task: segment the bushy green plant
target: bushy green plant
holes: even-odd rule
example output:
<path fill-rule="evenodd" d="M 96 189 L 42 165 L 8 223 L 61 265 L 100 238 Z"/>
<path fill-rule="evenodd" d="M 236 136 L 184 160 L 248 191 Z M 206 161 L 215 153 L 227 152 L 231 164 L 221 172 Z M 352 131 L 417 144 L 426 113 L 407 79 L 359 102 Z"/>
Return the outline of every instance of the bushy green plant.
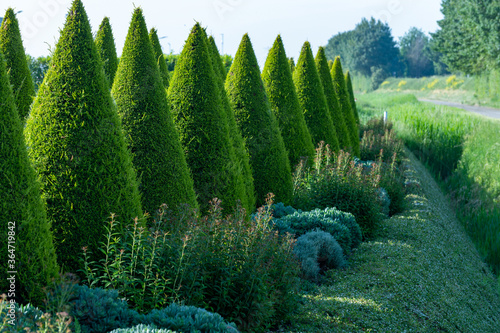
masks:
<path fill-rule="evenodd" d="M 314 154 L 314 146 L 297 95 L 293 81 L 292 72 L 286 56 L 281 37 L 282 36 L 278 35 L 267 57 L 262 74 L 262 78 L 270 102 L 271 108 L 276 117 L 288 154 L 289 161 L 292 168 L 296 166 L 300 161 L 306 157 L 311 164 Z M 293 62 L 292 57 L 289 61 Z"/>
<path fill-rule="evenodd" d="M 281 133 L 275 116 L 271 109 L 261 77 L 256 57 L 249 37 L 246 33 L 242 39 L 232 65 L 226 79 L 225 86 L 232 109 L 249 151 L 258 205 L 262 205 L 268 193 L 273 193 L 279 201 L 287 203 L 292 199 L 292 181 L 290 164 Z"/>
<path fill-rule="evenodd" d="M 298 238 L 294 250 L 295 255 L 296 255 L 301 263 L 302 273 L 305 278 L 312 281 L 317 282 L 319 281 L 320 273 L 333 268 L 343 268 L 346 264 L 342 249 L 336 239 L 329 233 L 319 230 L 308 232 Z"/>
<path fill-rule="evenodd" d="M 166 204 L 172 209 L 176 209 L 181 204 L 186 203 L 193 207 L 197 207 L 197 203 L 192 180 L 176 128 L 171 115 L 163 82 L 141 9 L 137 7 L 134 11 L 114 82 L 111 92 L 115 100 L 125 133 L 128 147 L 132 153 L 132 161 L 140 180 L 139 189 L 141 193 L 143 210 L 151 214 L 155 213 L 162 204 Z"/>
<path fill-rule="evenodd" d="M 364 131 L 360 144 L 360 159 L 364 161 L 376 161 L 380 159 L 386 163 L 392 163 L 393 158 L 395 158 L 395 162 L 398 167 L 401 165 L 403 156 L 403 142 L 397 138 L 396 133 L 392 130 L 387 130 L 382 134 L 377 134 L 374 130 Z"/>
<path fill-rule="evenodd" d="M 111 333 L 175 333 L 177 332 L 167 329 L 158 329 L 156 326 L 152 325 L 148 325 L 140 324 L 131 328 L 126 328 L 116 329 L 110 332 Z"/>
<path fill-rule="evenodd" d="M 305 119 L 313 141 L 313 144 L 316 145 L 323 141 L 330 145 L 336 152 L 339 148 L 339 144 L 329 109 L 326 100 L 324 92 L 316 66 L 309 42 L 306 41 L 303 46 L 294 72 L 293 77 L 299 101 L 303 111 Z"/>
<path fill-rule="evenodd" d="M 353 88 L 351 76 L 348 70 L 345 75 L 346 88 L 348 93 L 349 99 L 352 109 L 355 120 L 358 127 L 359 129 L 360 123 L 359 115 L 358 113 L 356 105 L 356 100 L 355 100 Z"/>
<path fill-rule="evenodd" d="M 380 178 L 380 163 L 374 163 L 368 172 L 365 172 L 363 166 L 357 163 L 349 153 L 342 151 L 333 155 L 329 148 L 322 143 L 318 148 L 314 168 L 310 170 L 303 165 L 299 166 L 295 173 L 294 180 L 295 184 L 293 206 L 306 211 L 318 208 L 323 209 L 329 207 L 335 207 L 339 210 L 353 214 L 362 231 L 364 239 L 371 237 L 381 220 L 381 210 L 376 191 L 379 186 Z"/>
<path fill-rule="evenodd" d="M 339 103 L 348 131 L 350 135 L 350 140 L 352 152 L 355 156 L 359 156 L 360 152 L 359 143 L 359 131 L 354 114 L 353 113 L 353 109 L 350 103 L 342 67 L 340 57 L 336 57 L 331 72 L 335 90 Z"/>
<path fill-rule="evenodd" d="M 332 77 L 330 73 L 330 69 L 327 61 L 324 48 L 320 47 L 318 50 L 315 60 L 319 75 L 325 95 L 328 107 L 333 124 L 335 128 L 336 135 L 339 142 L 339 148 L 345 150 L 352 146 L 350 137 L 334 87 Z"/>
<path fill-rule="evenodd" d="M 294 57 L 290 57 L 288 60 L 289 65 L 291 73 L 292 73 L 292 75 L 295 70 L 295 62 L 293 58 Z"/>
<path fill-rule="evenodd" d="M 274 204 L 271 206 L 272 210 L 272 214 L 273 218 L 277 218 L 278 219 L 285 216 L 295 213 L 297 210 L 290 206 L 285 206 L 281 201 L 280 203 Z"/>
<path fill-rule="evenodd" d="M 166 89 L 169 85 L 170 76 L 168 68 L 167 63 L 164 56 L 156 29 L 152 27 L 149 34 L 150 41 L 152 45 L 155 59 L 159 67 L 160 72 L 163 84 Z"/>
<path fill-rule="evenodd" d="M 224 110 L 228 121 L 230 137 L 232 141 L 236 159 L 235 162 L 242 175 L 241 179 L 242 179 L 246 191 L 245 200 L 247 200 L 241 204 L 247 209 L 248 213 L 254 211 L 256 203 L 256 196 L 252 168 L 250 164 L 250 156 L 240 129 L 236 121 L 235 115 L 231 107 L 224 85 L 226 78 L 226 69 L 223 63 L 214 39 L 211 35 L 208 40 L 209 51 L 211 55 L 213 67 L 216 73 L 216 79 L 219 89 Z"/>
<path fill-rule="evenodd" d="M 78 259 L 82 247 L 87 246 L 95 253 L 104 236 L 104 222 L 112 211 L 120 216 L 126 225 L 142 214 L 136 176 L 126 144 L 120 120 L 112 101 L 86 13 L 80 0 L 75 0 L 67 16 L 65 25 L 55 49 L 50 68 L 34 102 L 25 132 L 30 157 L 39 177 L 43 194 L 47 201 L 48 218 L 52 225 L 58 261 L 66 271 L 74 272 L 79 268 Z"/>
<path fill-rule="evenodd" d="M 5 66 L 3 57 L 0 51 L 0 180 L 0 192 L 2 196 L 0 203 L 0 235 L 2 239 L 0 246 L 0 290 L 10 294 L 14 293 L 18 302 L 31 302 L 35 304 L 40 304 L 43 296 L 42 290 L 58 272 L 52 233 L 40 191 L 40 186 L 29 160 L 23 134 L 23 126 L 18 114 Z M 7 279 L 13 276 L 10 272 L 15 272 L 13 281 Z M 17 288 L 10 287 L 13 282 Z"/>
<path fill-rule="evenodd" d="M 172 112 L 189 167 L 193 175 L 194 185 L 202 211 L 206 212 L 209 201 L 216 197 L 222 200 L 224 206 L 228 211 L 239 200 L 245 204 L 246 191 L 242 178 L 241 171 L 236 168 L 235 153 L 229 134 L 229 128 L 228 121 L 223 109 L 216 78 L 207 44 L 206 35 L 198 22 L 193 28 L 185 44 L 169 87 L 168 95 L 172 108 Z"/>
<path fill-rule="evenodd" d="M 3 54 L 9 78 L 14 94 L 15 103 L 21 120 L 24 123 L 29 114 L 31 105 L 35 94 L 34 86 L 33 82 L 26 58 L 25 51 L 23 45 L 18 21 L 12 8 L 8 8 L 3 18 L 0 28 L 0 50 Z"/>
<path fill-rule="evenodd" d="M 103 63 L 104 71 L 110 87 L 111 88 L 113 84 L 114 79 L 118 66 L 118 61 L 115 43 L 111 26 L 108 17 L 105 17 L 101 23 L 95 39 L 95 43 L 99 54 Z"/>

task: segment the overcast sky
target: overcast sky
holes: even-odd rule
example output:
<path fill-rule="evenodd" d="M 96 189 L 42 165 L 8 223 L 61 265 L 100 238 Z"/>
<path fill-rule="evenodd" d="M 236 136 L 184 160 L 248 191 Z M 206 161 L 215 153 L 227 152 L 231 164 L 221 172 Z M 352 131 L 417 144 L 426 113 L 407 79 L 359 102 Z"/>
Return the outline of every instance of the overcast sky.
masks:
<path fill-rule="evenodd" d="M 248 33 L 251 39 L 261 67 L 264 63 L 269 49 L 272 45 L 277 34 L 281 34 L 288 55 L 297 58 L 303 43 L 308 40 L 311 44 L 315 53 L 319 46 L 325 45 L 331 37 L 339 32 L 351 30 L 364 18 L 374 17 L 388 22 L 396 39 L 401 36 L 411 27 L 417 27 L 426 32 L 435 32 L 438 28 L 437 21 L 441 19 L 440 0 L 159 0 L 83 0 L 94 34 L 104 16 L 110 17 L 118 53 L 120 56 L 134 7 L 142 7 L 149 30 L 152 27 L 157 27 L 164 53 L 179 53 L 193 25 L 198 21 L 214 36 L 220 51 L 234 56 L 244 33 Z M 59 30 L 62 29 L 71 0 L 2 0 L 1 17 L 9 6 L 20 12 L 17 16 L 19 20 L 25 48 L 27 53 L 36 56 L 48 55 L 50 48 L 54 47 L 59 37 Z"/>

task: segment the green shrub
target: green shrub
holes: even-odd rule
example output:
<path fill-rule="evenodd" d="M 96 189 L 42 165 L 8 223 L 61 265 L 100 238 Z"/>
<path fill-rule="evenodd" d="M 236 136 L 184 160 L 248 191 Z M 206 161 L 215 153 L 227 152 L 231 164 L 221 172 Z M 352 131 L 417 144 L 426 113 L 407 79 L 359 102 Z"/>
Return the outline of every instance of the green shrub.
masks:
<path fill-rule="evenodd" d="M 270 106 L 261 77 L 259 67 L 249 38 L 246 33 L 242 39 L 232 65 L 226 79 L 225 86 L 233 112 L 249 151 L 258 205 L 262 205 L 268 193 L 273 193 L 279 201 L 287 203 L 292 199 L 292 182 L 291 169 L 283 139 L 281 135 L 275 115 L 271 110 Z"/>
<path fill-rule="evenodd" d="M 172 112 L 189 167 L 193 175 L 194 185 L 202 211 L 206 212 L 209 201 L 216 197 L 222 200 L 224 206 L 228 211 L 239 200 L 245 204 L 246 191 L 240 170 L 236 169 L 235 153 L 229 134 L 229 127 L 227 118 L 224 113 L 221 98 L 207 45 L 206 35 L 198 22 L 193 28 L 185 44 L 169 87 L 168 96 L 172 106 Z"/>
<path fill-rule="evenodd" d="M 31 105 L 35 94 L 34 86 L 33 82 L 26 58 L 25 51 L 23 45 L 20 31 L 18 21 L 12 8 L 8 8 L 3 18 L 0 28 L 0 51 L 3 53 L 10 82 L 13 90 L 15 102 L 21 121 L 24 123 L 29 114 Z"/>
<path fill-rule="evenodd" d="M 345 80 L 343 71 L 340 59 L 340 57 L 336 57 L 333 67 L 331 71 L 332 76 L 335 90 L 346 125 L 350 135 L 350 142 L 352 146 L 352 152 L 355 156 L 359 156 L 360 152 L 359 143 L 359 131 L 354 114 L 353 113 L 353 109 L 350 103 Z"/>
<path fill-rule="evenodd" d="M 377 161 L 381 158 L 384 163 L 392 163 L 393 157 L 395 157 L 396 166 L 400 166 L 402 162 L 403 152 L 403 148 L 404 146 L 402 141 L 396 137 L 396 133 L 392 130 L 386 130 L 385 133 L 377 134 L 373 129 L 368 131 L 365 131 L 360 143 L 360 159 L 364 161 Z"/>
<path fill-rule="evenodd" d="M 298 99 L 289 65 L 280 35 L 278 35 L 267 57 L 262 74 L 262 80 L 263 80 L 272 110 L 277 120 L 288 154 L 291 167 L 295 167 L 302 159 L 307 158 L 310 164 L 314 155 L 314 146 Z M 293 58 L 289 59 L 293 64 Z"/>
<path fill-rule="evenodd" d="M 312 138 L 315 145 L 322 141 L 331 146 L 333 150 L 338 151 L 339 145 L 335 130 L 324 92 L 316 66 L 309 42 L 305 42 L 302 48 L 293 76 L 299 101 L 303 111 L 306 122 Z"/>
<path fill-rule="evenodd" d="M 177 332 L 173 331 L 165 329 L 159 329 L 155 327 L 157 326 L 151 325 L 147 325 L 141 324 L 130 328 L 120 329 L 116 329 L 110 332 L 111 333 L 175 333 Z"/>
<path fill-rule="evenodd" d="M 149 38 L 152 45 L 155 59 L 159 67 L 160 73 L 164 87 L 168 88 L 169 84 L 170 76 L 166 61 L 159 40 L 156 29 L 152 27 L 149 34 Z"/>
<path fill-rule="evenodd" d="M 292 75 L 295 70 L 295 66 L 296 68 L 295 63 L 293 57 L 290 57 L 288 60 L 288 61 L 290 68 L 291 74 L 292 72 Z"/>
<path fill-rule="evenodd" d="M 304 211 L 321 208 L 335 207 L 341 211 L 353 214 L 362 231 L 364 239 L 372 237 L 381 219 L 381 209 L 376 190 L 379 186 L 381 164 L 375 163 L 367 173 L 361 164 L 357 164 L 351 154 L 341 151 L 337 154 L 332 154 L 328 146 L 320 145 L 317 151 L 314 168 L 310 171 L 302 165 L 297 168 L 294 177 L 294 195 L 293 206 Z"/>
<path fill-rule="evenodd" d="M 104 222 L 112 211 L 120 216 L 126 226 L 134 218 L 142 215 L 136 177 L 126 145 L 119 117 L 114 107 L 94 41 L 87 16 L 80 0 L 75 0 L 67 16 L 66 23 L 55 49 L 50 68 L 34 102 L 25 132 L 30 156 L 40 179 L 43 195 L 47 200 L 48 217 L 52 225 L 58 261 L 66 271 L 75 272 L 78 268 L 78 258 L 82 247 L 87 246 L 96 254 L 98 245 L 104 239 Z"/>
<path fill-rule="evenodd" d="M 0 246 L 0 291 L 11 293 L 10 289 L 11 282 L 7 279 L 11 277 L 10 271 L 17 271 L 14 292 L 17 302 L 31 302 L 35 304 L 40 304 L 43 294 L 42 290 L 58 272 L 52 234 L 50 228 L 35 172 L 30 164 L 23 135 L 23 127 L 14 102 L 14 97 L 9 82 L 2 53 L 0 52 L 0 183 L 0 191 L 2 195 L 0 202 L 0 235 L 2 239 Z"/>
<path fill-rule="evenodd" d="M 111 88 L 113 84 L 115 75 L 118 67 L 118 61 L 115 43 L 111 26 L 109 22 L 109 18 L 105 17 L 101 23 L 98 31 L 96 35 L 95 42 L 97 49 L 103 63 L 104 71 L 110 87 Z"/>
<path fill-rule="evenodd" d="M 358 113 L 356 105 L 351 77 L 351 76 L 348 70 L 345 75 L 346 88 L 348 93 L 350 103 L 356 123 L 359 129 L 360 123 L 359 115 Z"/>
<path fill-rule="evenodd" d="M 315 60 L 318 71 L 323 88 L 333 124 L 334 124 L 335 130 L 339 144 L 340 149 L 347 149 L 351 146 L 349 133 L 345 123 L 344 117 L 334 88 L 332 77 L 330 73 L 330 69 L 326 58 L 324 48 L 320 47 L 317 53 Z"/>
<path fill-rule="evenodd" d="M 272 205 L 272 214 L 273 218 L 279 219 L 280 218 L 294 213 L 298 211 L 297 210 L 290 206 L 285 206 L 282 202 L 275 204 Z"/>
<path fill-rule="evenodd" d="M 208 40 L 209 52 L 211 52 L 213 66 L 216 73 L 219 90 L 222 100 L 224 110 L 228 120 L 230 135 L 235 153 L 237 168 L 240 170 L 246 191 L 246 202 L 242 202 L 242 205 L 250 212 L 254 211 L 256 203 L 256 198 L 253 174 L 250 162 L 250 156 L 244 139 L 236 121 L 235 115 L 232 110 L 224 85 L 226 77 L 226 70 L 216 45 L 214 39 L 211 35 Z"/>
<path fill-rule="evenodd" d="M 175 126 L 171 116 L 165 90 L 141 9 L 137 8 L 134 12 L 113 86 L 112 91 L 126 136 L 126 141 L 132 154 L 132 160 L 140 180 L 139 189 L 142 195 L 142 204 L 143 210 L 151 214 L 157 211 L 161 205 L 165 203 L 172 209 L 177 209 L 179 204 L 187 203 L 193 207 L 197 207 L 197 203 L 192 180 Z"/>
<path fill-rule="evenodd" d="M 305 278 L 318 283 L 320 274 L 328 269 L 344 267 L 346 264 L 341 246 L 339 244 L 331 234 L 320 230 L 308 232 L 298 238 L 294 250 L 295 255 L 296 255 L 301 263 L 302 273 Z"/>

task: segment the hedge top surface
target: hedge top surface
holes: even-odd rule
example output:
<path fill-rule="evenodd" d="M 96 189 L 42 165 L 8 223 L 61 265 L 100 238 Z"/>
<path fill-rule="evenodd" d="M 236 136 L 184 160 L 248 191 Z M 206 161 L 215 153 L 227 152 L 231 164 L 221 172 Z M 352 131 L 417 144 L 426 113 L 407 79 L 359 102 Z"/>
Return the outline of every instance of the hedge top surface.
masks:
<path fill-rule="evenodd" d="M 21 120 L 23 123 L 29 114 L 31 105 L 35 94 L 33 80 L 27 63 L 18 21 L 12 8 L 8 8 L 4 16 L 0 29 L 0 51 L 3 53 L 10 82 L 12 86 L 16 105 Z"/>
<path fill-rule="evenodd" d="M 156 28 L 152 28 L 150 31 L 149 36 L 153 49 L 157 64 L 158 64 L 163 82 L 164 87 L 168 89 L 170 79 L 170 75 L 168 69 L 167 63 L 163 53 L 157 32 Z"/>
<path fill-rule="evenodd" d="M 272 110 L 278 121 L 279 126 L 288 154 L 291 167 L 296 166 L 302 158 L 307 158 L 311 163 L 315 154 L 315 148 L 300 105 L 295 88 L 290 67 L 280 34 L 278 35 L 267 57 L 262 74 L 262 77 L 271 106 Z"/>
<path fill-rule="evenodd" d="M 118 65 L 118 61 L 115 43 L 113 35 L 111 26 L 108 17 L 104 17 L 103 21 L 102 21 L 96 36 L 95 41 L 99 54 L 103 63 L 104 70 L 107 77 L 110 88 L 112 86 L 117 69 Z"/>
<path fill-rule="evenodd" d="M 286 203 L 290 202 L 292 194 L 292 183 L 291 170 L 285 146 L 274 114 L 271 109 L 265 90 L 258 64 L 249 36 L 245 34 L 242 39 L 227 77 L 225 85 L 236 120 L 246 141 L 250 154 L 250 160 L 253 171 L 255 188 L 257 193 L 257 205 L 264 204 L 267 194 L 271 192 L 275 194 L 276 200 Z"/>
<path fill-rule="evenodd" d="M 325 94 L 325 95 L 330 112 L 331 118 L 334 124 L 340 148 L 343 149 L 347 148 L 351 146 L 349 133 L 347 129 L 333 84 L 329 66 L 326 57 L 324 47 L 319 47 L 315 60 L 318 71 Z"/>
<path fill-rule="evenodd" d="M 139 188 L 142 195 L 142 201 L 143 209 L 151 214 L 157 211 L 162 204 L 167 204 L 170 209 L 176 209 L 181 204 L 188 204 L 192 207 L 198 207 L 191 177 L 173 120 L 170 112 L 164 85 L 149 36 L 144 17 L 140 8 L 135 8 L 112 89 L 112 90 L 126 135 L 126 141 L 132 154 L 133 163 L 140 178 Z"/>
<path fill-rule="evenodd" d="M 338 150 L 339 144 L 336 135 L 335 130 L 327 104 L 324 92 L 316 66 L 309 42 L 306 41 L 303 46 L 294 72 L 293 77 L 300 103 L 312 138 L 315 145 L 322 141 L 330 145 L 331 149 L 335 151 Z"/>

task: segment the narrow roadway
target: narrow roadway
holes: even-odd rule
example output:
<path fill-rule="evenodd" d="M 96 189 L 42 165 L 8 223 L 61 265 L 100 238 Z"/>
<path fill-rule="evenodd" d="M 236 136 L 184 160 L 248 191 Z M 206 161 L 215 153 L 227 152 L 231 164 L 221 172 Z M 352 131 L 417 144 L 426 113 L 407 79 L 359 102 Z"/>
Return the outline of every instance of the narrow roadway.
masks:
<path fill-rule="evenodd" d="M 419 99 L 419 101 L 432 103 L 438 105 L 444 105 L 463 109 L 467 111 L 472 112 L 488 117 L 496 119 L 500 119 L 500 109 L 496 109 L 487 107 L 475 106 L 471 106 L 458 103 L 444 101 L 436 100 L 423 99 Z"/>

